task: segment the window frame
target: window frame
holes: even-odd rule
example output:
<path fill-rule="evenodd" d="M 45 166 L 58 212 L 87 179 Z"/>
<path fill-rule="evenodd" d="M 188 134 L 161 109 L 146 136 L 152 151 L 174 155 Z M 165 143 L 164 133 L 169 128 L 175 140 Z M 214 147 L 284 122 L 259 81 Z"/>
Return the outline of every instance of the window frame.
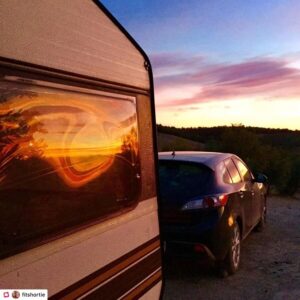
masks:
<path fill-rule="evenodd" d="M 28 84 L 41 87 L 59 89 L 63 91 L 68 91 L 77 92 L 108 97 L 112 97 L 114 99 L 120 99 L 134 101 L 136 106 L 136 115 L 137 137 L 139 142 L 140 131 L 140 127 L 138 103 L 137 104 L 138 95 L 145 94 L 145 91 L 134 88 L 119 86 L 115 84 L 109 84 L 101 81 L 84 78 L 77 74 L 73 75 L 65 74 L 56 71 L 43 70 L 38 67 L 24 66 L 12 64 L 13 68 L 12 69 L 9 63 L 8 66 L 2 65 L 0 60 L 0 73 L 1 81 L 10 81 L 19 82 L 22 84 Z M 47 233 L 41 237 L 36 238 L 31 240 L 29 239 L 19 245 L 0 254 L 0 259 L 22 252 L 50 242 L 79 231 L 94 225 L 99 224 L 107 220 L 126 213 L 134 209 L 141 200 L 142 178 L 140 180 L 140 186 L 138 198 L 132 205 L 124 207 L 107 215 L 103 215 L 99 217 L 64 228 L 53 232 Z M 139 172 L 140 178 L 141 176 L 141 158 L 139 158 L 140 169 Z M 141 146 L 138 141 L 138 150 L 140 153 Z"/>

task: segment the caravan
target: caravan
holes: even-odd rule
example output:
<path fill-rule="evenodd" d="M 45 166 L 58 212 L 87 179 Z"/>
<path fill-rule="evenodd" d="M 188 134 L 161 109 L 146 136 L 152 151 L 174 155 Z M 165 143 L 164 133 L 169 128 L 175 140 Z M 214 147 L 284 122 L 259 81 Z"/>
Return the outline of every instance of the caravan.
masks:
<path fill-rule="evenodd" d="M 0 289 L 47 289 L 50 299 L 138 299 L 159 299 L 162 281 L 160 242 L 157 207 L 155 125 L 152 74 L 148 58 L 134 41 L 98 1 L 65 0 L 48 0 L 9 1 L 1 0 L 0 93 L 0 210 Z"/>

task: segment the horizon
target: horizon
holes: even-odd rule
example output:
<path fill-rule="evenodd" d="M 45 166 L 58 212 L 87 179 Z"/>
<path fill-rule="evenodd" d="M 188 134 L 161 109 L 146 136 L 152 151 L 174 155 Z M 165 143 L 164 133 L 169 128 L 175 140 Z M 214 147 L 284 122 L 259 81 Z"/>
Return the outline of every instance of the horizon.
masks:
<path fill-rule="evenodd" d="M 300 20 L 297 14 L 300 8 L 300 3 L 294 0 L 238 2 L 230 0 L 225 3 L 219 0 L 213 2 L 192 0 L 187 3 L 179 1 L 171 0 L 166 3 L 156 0 L 149 2 L 143 0 L 126 3 L 120 0 L 103 0 L 102 2 L 134 38 L 149 56 L 153 69 L 157 122 L 178 127 L 198 127 L 229 126 L 233 123 L 242 123 L 246 126 L 300 130 Z"/>
<path fill-rule="evenodd" d="M 164 124 L 158 123 L 156 123 L 156 126 L 169 127 L 173 127 L 177 129 L 187 129 L 210 128 L 219 128 L 226 127 L 230 128 L 235 127 L 237 128 L 242 127 L 247 129 L 248 128 L 262 129 L 269 130 L 287 131 L 296 132 L 300 132 L 300 130 L 298 129 L 281 128 L 265 127 L 253 126 L 249 126 L 242 124 L 221 125 L 211 126 L 194 126 L 182 127 Z"/>

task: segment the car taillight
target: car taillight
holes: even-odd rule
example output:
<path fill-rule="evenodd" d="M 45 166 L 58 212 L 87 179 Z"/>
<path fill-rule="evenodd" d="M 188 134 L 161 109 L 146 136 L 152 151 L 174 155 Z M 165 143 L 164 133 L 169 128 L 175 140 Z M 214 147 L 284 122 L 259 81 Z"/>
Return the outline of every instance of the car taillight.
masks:
<path fill-rule="evenodd" d="M 203 200 L 203 208 L 210 208 L 215 207 L 216 199 L 216 197 L 210 196 L 212 197 L 208 196 L 210 197 L 204 197 Z"/>
<path fill-rule="evenodd" d="M 228 195 L 220 195 L 219 197 L 218 195 L 218 200 L 220 204 L 220 206 L 225 206 L 228 200 Z"/>
<path fill-rule="evenodd" d="M 224 195 L 212 196 L 204 197 L 203 202 L 203 207 L 206 208 L 210 208 L 222 206 L 225 206 L 228 200 L 228 195 L 226 195 L 222 194 Z"/>
<path fill-rule="evenodd" d="M 216 207 L 225 206 L 228 200 L 228 195 L 224 194 L 221 195 L 207 196 L 206 196 L 200 199 L 193 200 L 186 203 L 182 208 L 182 210 L 192 210 L 206 208 L 212 208 Z"/>
<path fill-rule="evenodd" d="M 195 244 L 194 247 L 194 252 L 199 253 L 204 253 L 205 251 L 205 249 L 202 244 Z"/>

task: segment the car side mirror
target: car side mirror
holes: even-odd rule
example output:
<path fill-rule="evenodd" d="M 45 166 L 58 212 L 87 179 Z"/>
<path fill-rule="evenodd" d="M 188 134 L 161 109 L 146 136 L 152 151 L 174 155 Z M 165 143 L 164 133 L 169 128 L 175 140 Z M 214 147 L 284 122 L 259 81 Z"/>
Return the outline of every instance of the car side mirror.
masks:
<path fill-rule="evenodd" d="M 268 177 L 265 175 L 260 173 L 258 174 L 257 175 L 254 180 L 254 182 L 261 183 L 267 183 L 268 181 Z"/>

